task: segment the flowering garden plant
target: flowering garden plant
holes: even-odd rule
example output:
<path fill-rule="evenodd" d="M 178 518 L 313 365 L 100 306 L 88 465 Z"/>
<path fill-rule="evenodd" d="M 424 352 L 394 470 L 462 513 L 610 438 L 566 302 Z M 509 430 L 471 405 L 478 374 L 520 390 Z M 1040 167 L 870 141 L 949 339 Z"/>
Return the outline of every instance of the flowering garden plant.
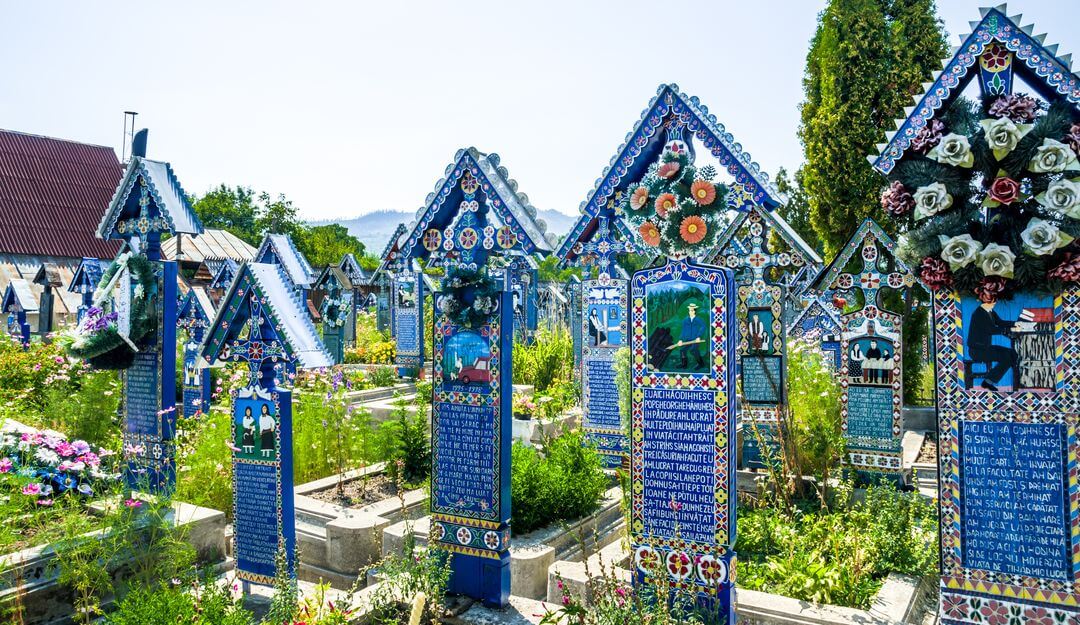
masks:
<path fill-rule="evenodd" d="M 120 476 L 102 471 L 102 459 L 110 453 L 100 448 L 95 450 L 87 442 L 80 440 L 69 441 L 63 434 L 49 430 L 39 430 L 6 421 L 0 431 L 0 484 L 11 490 L 10 497 L 22 495 L 33 499 L 38 506 L 51 506 L 57 497 L 65 496 L 94 497 L 103 486 L 117 482 Z"/>
<path fill-rule="evenodd" d="M 719 218 L 726 210 L 724 186 L 713 182 L 717 172 L 711 165 L 697 169 L 692 162 L 686 144 L 680 141 L 671 141 L 665 147 L 659 161 L 650 165 L 641 181 L 629 187 L 620 207 L 635 228 L 646 245 L 657 248 L 669 258 L 699 257 L 712 248 L 720 231 Z"/>
<path fill-rule="evenodd" d="M 1066 102 L 1045 103 L 1023 94 L 984 98 L 978 105 L 961 98 L 940 119 L 929 122 L 912 141 L 910 156 L 896 166 L 881 199 L 882 207 L 910 230 L 901 245 L 901 256 L 918 268 L 920 279 L 931 289 L 951 288 L 986 301 L 1006 298 L 1019 291 L 1057 292 L 1067 283 L 1080 282 L 1080 247 L 1075 240 L 1080 234 L 1080 116 Z"/>

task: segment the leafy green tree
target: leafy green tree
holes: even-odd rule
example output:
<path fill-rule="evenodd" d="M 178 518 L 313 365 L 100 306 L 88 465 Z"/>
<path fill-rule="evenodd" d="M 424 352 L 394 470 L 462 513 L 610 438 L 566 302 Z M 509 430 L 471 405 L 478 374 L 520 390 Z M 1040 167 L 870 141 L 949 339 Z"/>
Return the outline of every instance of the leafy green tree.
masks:
<path fill-rule="evenodd" d="M 281 193 L 275 198 L 265 191 L 258 196 L 260 204 L 257 213 L 256 222 L 260 237 L 268 233 L 287 234 L 295 238 L 305 225 L 298 217 L 298 208 Z"/>
<path fill-rule="evenodd" d="M 808 200 L 810 219 L 828 257 L 834 255 L 866 216 L 873 216 L 886 230 L 896 231 L 879 206 L 879 196 L 884 180 L 871 168 L 865 158 L 881 140 L 885 131 L 894 129 L 893 120 L 903 116 L 903 111 L 946 54 L 946 42 L 933 0 L 831 0 L 820 18 L 807 58 L 799 135 L 804 146 L 806 161 L 800 174 Z"/>
<path fill-rule="evenodd" d="M 261 234 L 256 221 L 257 210 L 255 193 L 249 188 L 239 186 L 233 187 L 222 184 L 200 197 L 190 197 L 193 208 L 205 228 L 224 229 L 252 245 L 258 245 Z"/>
<path fill-rule="evenodd" d="M 354 254 L 358 259 L 362 258 L 365 252 L 365 246 L 360 240 L 350 234 L 346 228 L 338 223 L 313 226 L 301 226 L 294 235 L 294 241 L 298 249 L 312 265 L 317 267 L 338 264 L 344 255 L 350 253 Z"/>

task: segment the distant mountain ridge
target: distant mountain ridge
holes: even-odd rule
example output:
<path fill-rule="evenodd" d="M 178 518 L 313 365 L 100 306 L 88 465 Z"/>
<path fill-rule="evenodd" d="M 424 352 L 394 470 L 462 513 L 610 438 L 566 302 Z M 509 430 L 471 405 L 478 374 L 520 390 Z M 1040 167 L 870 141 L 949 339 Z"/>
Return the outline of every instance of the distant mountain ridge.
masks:
<path fill-rule="evenodd" d="M 415 212 L 392 210 L 378 210 L 350 219 L 340 219 L 311 222 L 311 225 L 324 225 L 334 223 L 342 225 L 362 242 L 369 253 L 377 256 L 382 252 L 399 223 L 411 224 L 415 217 Z M 558 238 L 567 234 L 578 218 L 553 210 L 538 210 L 537 216 L 546 222 L 548 232 L 553 232 Z"/>

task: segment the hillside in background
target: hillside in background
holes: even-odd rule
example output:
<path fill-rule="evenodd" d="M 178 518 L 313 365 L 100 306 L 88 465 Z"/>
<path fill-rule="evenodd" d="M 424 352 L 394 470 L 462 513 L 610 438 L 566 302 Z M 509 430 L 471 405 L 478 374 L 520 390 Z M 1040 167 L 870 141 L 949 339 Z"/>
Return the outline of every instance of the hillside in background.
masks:
<path fill-rule="evenodd" d="M 363 242 L 369 254 L 379 255 L 399 223 L 411 224 L 415 216 L 414 212 L 387 210 L 379 210 L 354 218 L 314 222 L 310 225 L 318 225 L 330 223 L 336 223 L 346 227 L 351 234 Z M 561 237 L 567 233 L 576 221 L 576 217 L 552 210 L 539 210 L 537 215 L 547 223 L 548 231 Z"/>

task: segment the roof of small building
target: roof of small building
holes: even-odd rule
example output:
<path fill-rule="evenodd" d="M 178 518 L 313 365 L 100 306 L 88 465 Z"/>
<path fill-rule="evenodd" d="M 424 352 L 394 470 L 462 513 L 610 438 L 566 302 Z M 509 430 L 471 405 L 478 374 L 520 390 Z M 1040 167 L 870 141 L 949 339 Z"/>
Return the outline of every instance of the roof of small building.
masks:
<path fill-rule="evenodd" d="M 119 247 L 116 242 L 104 241 L 96 237 L 97 224 L 108 206 L 123 172 L 113 148 L 0 129 L 0 253 L 81 258 L 85 256 L 112 258 Z"/>
<path fill-rule="evenodd" d="M 205 229 L 201 234 L 170 238 L 161 244 L 162 257 L 168 260 L 176 260 L 176 248 L 179 241 L 183 260 L 192 262 L 217 261 L 229 259 L 239 262 L 254 260 L 257 249 L 230 232 L 220 229 Z"/>

